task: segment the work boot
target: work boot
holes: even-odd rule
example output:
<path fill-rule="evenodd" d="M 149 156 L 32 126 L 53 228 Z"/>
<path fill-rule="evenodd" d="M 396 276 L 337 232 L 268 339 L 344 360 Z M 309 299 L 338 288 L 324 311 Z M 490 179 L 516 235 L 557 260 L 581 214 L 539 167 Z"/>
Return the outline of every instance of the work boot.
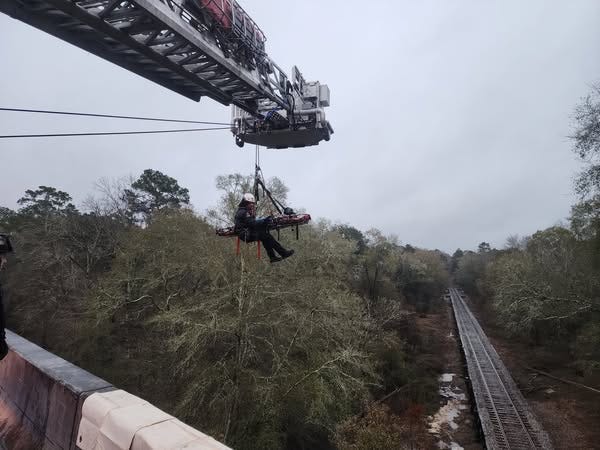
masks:
<path fill-rule="evenodd" d="M 270 257 L 270 262 L 273 263 L 274 263 L 282 261 L 283 258 L 275 255 L 271 256 Z"/>
<path fill-rule="evenodd" d="M 290 249 L 291 250 L 285 251 L 282 253 L 281 254 L 282 259 L 288 258 L 294 254 L 294 250 Z"/>

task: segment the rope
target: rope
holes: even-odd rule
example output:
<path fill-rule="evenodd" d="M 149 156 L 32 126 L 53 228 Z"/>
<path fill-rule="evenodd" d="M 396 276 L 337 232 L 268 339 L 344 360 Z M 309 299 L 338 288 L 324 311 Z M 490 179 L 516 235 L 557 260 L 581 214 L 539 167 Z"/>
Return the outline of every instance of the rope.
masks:
<path fill-rule="evenodd" d="M 90 136 L 128 135 L 149 134 L 172 133 L 194 132 L 218 130 L 228 130 L 230 127 L 216 127 L 212 128 L 181 129 L 169 130 L 136 131 L 114 132 L 96 132 L 74 133 L 39 134 L 4 135 L 0 135 L 0 139 L 25 138 L 36 138 L 59 137 Z"/>
<path fill-rule="evenodd" d="M 155 118 L 134 116 L 116 115 L 91 113 L 59 111 L 49 110 L 22 109 L 18 108 L 10 108 L 0 107 L 0 111 L 14 112 L 33 113 L 45 114 L 64 115 L 77 116 L 94 117 L 118 119 L 153 121 L 161 122 L 182 123 L 209 125 L 217 125 L 230 126 L 230 123 L 218 122 L 197 121 L 189 120 L 175 119 Z"/>
<path fill-rule="evenodd" d="M 258 143 L 255 148 L 255 169 L 254 188 L 254 192 L 255 198 L 258 203 L 259 199 L 259 187 L 262 187 L 263 193 L 271 202 L 279 214 L 282 214 L 285 207 L 282 203 L 273 197 L 269 189 L 267 188 L 262 171 L 260 167 L 260 148 Z"/>
<path fill-rule="evenodd" d="M 260 199 L 259 196 L 259 173 L 260 169 L 259 165 L 260 151 L 259 146 L 260 145 L 256 144 L 255 149 L 255 172 L 253 190 L 253 191 L 257 204 Z"/>

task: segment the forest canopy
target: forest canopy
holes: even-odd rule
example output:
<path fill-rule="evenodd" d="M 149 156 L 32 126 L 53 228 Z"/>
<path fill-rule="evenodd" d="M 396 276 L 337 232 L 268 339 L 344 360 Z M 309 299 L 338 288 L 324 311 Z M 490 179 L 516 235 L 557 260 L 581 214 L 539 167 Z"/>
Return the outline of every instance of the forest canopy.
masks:
<path fill-rule="evenodd" d="M 215 236 L 214 225 L 232 217 L 242 192 L 247 189 L 250 177 L 238 174 L 224 175 L 215 180 L 222 198 L 203 215 L 191 209 L 189 191 L 170 176 L 148 168 L 135 180 L 100 180 L 97 194 L 76 207 L 68 193 L 47 185 L 28 190 L 18 202 L 20 209 L 0 208 L 0 228 L 12 234 L 15 250 L 3 283 L 8 296 L 9 328 L 117 385 L 148 400 L 237 449 L 254 448 L 359 448 L 359 436 L 373 432 L 372 425 L 361 420 L 365 413 L 388 417 L 375 431 L 391 442 L 405 442 L 407 449 L 418 436 L 402 426 L 388 427 L 387 422 L 401 423 L 409 410 L 412 431 L 416 420 L 424 430 L 426 405 L 436 397 L 435 389 L 423 387 L 434 382 L 441 366 L 415 363 L 424 351 L 414 333 L 411 316 L 434 309 L 448 282 L 447 256 L 440 252 L 413 248 L 375 230 L 363 232 L 347 224 L 333 224 L 322 220 L 303 228 L 298 241 L 290 230 L 281 231 L 281 241 L 296 250 L 295 256 L 276 266 L 256 257 L 255 244 L 243 245 L 240 256 L 235 255 L 235 240 Z M 402 399 L 387 407 L 373 403 L 405 386 Z M 268 180 L 269 188 L 284 201 L 288 189 L 280 179 Z"/>

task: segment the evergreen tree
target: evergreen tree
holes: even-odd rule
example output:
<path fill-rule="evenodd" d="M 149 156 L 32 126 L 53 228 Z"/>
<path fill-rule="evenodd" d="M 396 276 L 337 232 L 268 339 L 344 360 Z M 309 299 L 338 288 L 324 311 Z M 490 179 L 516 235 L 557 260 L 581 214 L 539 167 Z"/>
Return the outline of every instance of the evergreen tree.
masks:
<path fill-rule="evenodd" d="M 159 210 L 166 208 L 179 208 L 183 205 L 189 205 L 189 192 L 187 188 L 183 188 L 178 184 L 177 180 L 156 170 L 146 169 L 140 177 L 131 185 L 131 189 L 125 189 L 124 196 L 133 217 L 136 217 L 141 223 L 147 223 L 151 220 L 152 214 Z"/>

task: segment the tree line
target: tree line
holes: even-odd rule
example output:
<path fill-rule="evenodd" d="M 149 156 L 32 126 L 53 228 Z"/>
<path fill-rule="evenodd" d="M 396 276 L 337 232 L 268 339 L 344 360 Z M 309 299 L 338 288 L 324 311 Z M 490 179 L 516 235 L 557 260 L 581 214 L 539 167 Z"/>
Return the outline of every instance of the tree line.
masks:
<path fill-rule="evenodd" d="M 427 350 L 414 327 L 414 315 L 429 313 L 448 284 L 448 257 L 440 252 L 414 248 L 376 230 L 363 232 L 353 227 L 321 221 L 304 228 L 300 240 L 292 243 L 299 255 L 276 267 L 257 259 L 254 245 L 242 245 L 240 257 L 235 255 L 235 240 L 215 236 L 214 225 L 231 219 L 242 192 L 247 191 L 253 177 L 235 174 L 218 177 L 216 183 L 222 198 L 202 215 L 191 209 L 189 191 L 170 176 L 148 168 L 136 180 L 99 181 L 96 194 L 77 207 L 69 194 L 48 185 L 25 191 L 17 209 L 0 208 L 0 229 L 12 234 L 15 250 L 3 282 L 7 294 L 9 328 L 118 386 L 144 398 L 236 449 L 421 448 L 425 439 L 425 415 L 436 399 L 436 376 L 442 369 L 436 361 L 422 362 Z M 285 202 L 287 187 L 279 179 L 270 179 L 269 188 Z M 283 229 L 281 241 L 291 244 L 296 234 Z"/>
<path fill-rule="evenodd" d="M 488 243 L 482 243 L 476 252 L 456 251 L 452 257 L 451 267 L 455 280 L 471 293 L 487 302 L 497 317 L 497 323 L 512 334 L 529 340 L 534 344 L 564 350 L 570 354 L 573 366 L 583 375 L 597 379 L 600 375 L 600 86 L 595 86 L 590 94 L 576 107 L 574 116 L 573 149 L 585 166 L 575 179 L 575 190 L 580 200 L 572 206 L 568 223 L 551 227 L 526 237 L 510 236 L 502 250 L 492 249 Z"/>

